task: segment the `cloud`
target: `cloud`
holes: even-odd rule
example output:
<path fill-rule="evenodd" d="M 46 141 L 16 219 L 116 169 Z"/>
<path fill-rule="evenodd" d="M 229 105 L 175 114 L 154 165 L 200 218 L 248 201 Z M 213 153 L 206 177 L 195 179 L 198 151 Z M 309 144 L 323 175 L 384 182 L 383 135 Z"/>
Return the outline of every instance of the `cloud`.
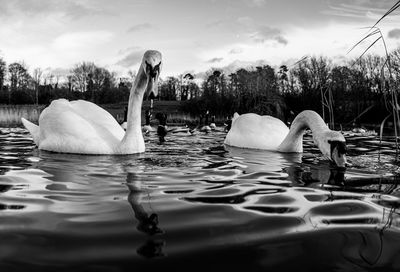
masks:
<path fill-rule="evenodd" d="M 130 46 L 130 47 L 122 49 L 118 51 L 118 55 L 123 55 L 130 52 L 135 51 L 140 51 L 141 49 L 141 47 L 139 46 Z"/>
<path fill-rule="evenodd" d="M 371 0 L 328 0 L 328 9 L 321 12 L 325 14 L 356 19 L 372 19 L 376 20 L 380 18 L 384 13 L 392 7 L 394 1 L 388 0 L 383 0 L 379 1 Z"/>
<path fill-rule="evenodd" d="M 222 61 L 224 59 L 222 58 L 213 58 L 209 60 L 208 59 L 207 63 L 217 63 Z"/>
<path fill-rule="evenodd" d="M 138 24 L 131 27 L 126 31 L 129 32 L 136 32 L 146 30 L 152 29 L 155 27 L 151 24 L 147 23 L 141 23 L 143 24 Z"/>
<path fill-rule="evenodd" d="M 244 50 L 241 48 L 234 48 L 230 50 L 229 53 L 230 54 L 239 54 L 243 53 Z"/>
<path fill-rule="evenodd" d="M 59 68 L 61 67 L 55 68 L 47 67 L 44 71 L 48 73 L 59 77 L 66 76 L 69 74 L 70 74 L 70 69 L 66 68 Z"/>
<path fill-rule="evenodd" d="M 391 38 L 396 39 L 400 39 L 400 29 L 398 28 L 394 29 L 393 29 L 388 32 L 388 37 Z"/>
<path fill-rule="evenodd" d="M 274 41 L 280 44 L 287 45 L 288 43 L 287 39 L 283 35 L 280 29 L 258 24 L 253 18 L 247 17 L 241 17 L 237 19 L 238 27 L 242 29 L 246 34 L 250 33 L 250 38 L 252 38 L 255 42 L 259 43 L 263 43 L 267 41 Z"/>
<path fill-rule="evenodd" d="M 66 1 L 44 0 L 39 1 L 31 0 L 16 0 L 12 1 L 4 0 L 0 0 L 0 7 L 1 5 L 0 14 L 7 16 L 11 16 L 15 15 L 22 14 L 30 16 L 40 16 L 57 13 L 61 16 L 69 17 L 74 19 L 83 17 L 88 15 L 99 14 L 105 14 L 106 12 L 102 9 L 95 5 L 95 2 L 86 1 L 86 2 L 75 0 Z"/>
<path fill-rule="evenodd" d="M 63 34 L 55 38 L 53 42 L 53 46 L 58 49 L 65 50 L 72 50 L 80 48 L 92 48 L 100 44 L 105 43 L 111 40 L 113 36 L 111 32 L 105 31 L 93 31 L 91 32 L 72 32 Z"/>
<path fill-rule="evenodd" d="M 251 7 L 260 7 L 265 5 L 266 4 L 266 0 L 243 0 L 243 2 L 244 2 Z"/>
<path fill-rule="evenodd" d="M 245 16 L 246 17 L 241 17 L 237 19 L 237 21 L 240 25 L 248 28 L 250 27 L 254 27 L 254 20 L 252 18 Z"/>
<path fill-rule="evenodd" d="M 222 26 L 224 22 L 222 21 L 224 20 L 217 20 L 210 22 L 205 25 L 207 29 L 208 28 L 213 28 Z"/>
<path fill-rule="evenodd" d="M 283 36 L 281 30 L 276 28 L 274 28 L 267 26 L 260 26 L 257 31 L 253 34 L 251 36 L 254 40 L 255 41 L 259 43 L 263 43 L 267 41 L 274 41 L 280 44 L 287 45 L 288 43 L 287 39 Z"/>
<path fill-rule="evenodd" d="M 137 64 L 141 62 L 144 51 L 145 50 L 134 49 L 136 50 L 132 51 L 123 58 L 116 63 L 118 65 L 128 68 Z"/>
<path fill-rule="evenodd" d="M 211 73 L 210 71 L 218 70 L 219 71 L 228 76 L 233 73 L 237 72 L 240 69 L 245 69 L 250 71 L 255 70 L 257 66 L 262 66 L 269 65 L 267 61 L 266 60 L 248 61 L 244 61 L 236 60 L 231 63 L 225 66 L 217 68 L 212 68 L 209 70 L 205 72 L 200 72 L 196 74 L 195 73 L 195 78 L 201 79 L 202 80 L 206 79 L 209 74 Z"/>

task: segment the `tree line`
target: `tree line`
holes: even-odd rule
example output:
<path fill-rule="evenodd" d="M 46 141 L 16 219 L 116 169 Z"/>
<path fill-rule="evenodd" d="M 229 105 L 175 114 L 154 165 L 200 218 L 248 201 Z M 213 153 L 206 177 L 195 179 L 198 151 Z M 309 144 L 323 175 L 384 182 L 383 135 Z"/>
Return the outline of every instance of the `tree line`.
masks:
<path fill-rule="evenodd" d="M 213 115 L 228 118 L 235 112 L 241 113 L 250 112 L 273 115 L 288 122 L 298 113 L 306 108 L 319 112 L 326 122 L 331 124 L 380 123 L 390 112 L 390 106 L 389 88 L 397 88 L 400 74 L 400 48 L 390 53 L 390 67 L 386 66 L 388 59 L 377 55 L 366 55 L 339 65 L 325 57 L 307 57 L 289 66 L 283 65 L 275 69 L 269 65 L 259 66 L 249 69 L 240 69 L 233 73 L 225 74 L 222 70 L 212 69 L 207 72 L 205 77 L 200 83 L 193 74 L 188 73 L 160 80 L 158 100 L 180 100 L 182 111 L 198 116 L 208 111 Z M 62 76 L 37 68 L 30 74 L 25 63 L 15 62 L 8 65 L 0 57 L 0 104 L 48 104 L 54 99 L 60 98 L 89 100 L 99 104 L 126 103 L 136 73 L 130 72 L 128 77 L 118 78 L 116 74 L 91 62 L 78 63 L 70 69 L 68 75 Z"/>
<path fill-rule="evenodd" d="M 397 90 L 399 86 L 400 70 L 400 48 L 383 57 L 371 54 L 352 60 L 340 65 L 325 57 L 306 57 L 291 66 L 282 65 L 277 70 L 267 65 L 256 67 L 252 69 L 240 69 L 234 73 L 227 75 L 218 70 L 210 70 L 201 87 L 202 95 L 185 103 L 184 107 L 185 111 L 200 114 L 206 110 L 218 115 L 232 116 L 234 112 L 243 113 L 252 112 L 264 115 L 273 115 L 289 123 L 302 110 L 310 109 L 319 112 L 324 120 L 333 127 L 340 125 L 351 126 L 365 124 L 379 124 L 395 109 L 399 109 L 400 105 L 393 105 L 392 95 L 398 95 L 392 90 Z"/>

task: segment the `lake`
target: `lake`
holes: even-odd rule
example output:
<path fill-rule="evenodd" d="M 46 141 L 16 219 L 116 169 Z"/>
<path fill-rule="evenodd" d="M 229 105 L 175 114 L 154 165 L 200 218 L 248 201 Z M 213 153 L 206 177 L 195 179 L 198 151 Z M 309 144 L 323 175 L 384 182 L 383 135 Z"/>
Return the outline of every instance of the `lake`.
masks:
<path fill-rule="evenodd" d="M 347 133 L 349 167 L 345 170 L 335 169 L 313 145 L 310 136 L 305 137 L 305 152 L 301 154 L 284 154 L 273 152 L 232 148 L 223 145 L 225 134 L 222 127 L 213 132 L 190 135 L 182 133 L 168 134 L 164 144 L 159 144 L 156 133 L 145 135 L 146 154 L 119 156 L 89 156 L 51 153 L 37 150 L 26 130 L 19 128 L 0 128 L 0 271 L 285 271 L 400 271 L 400 208 L 399 163 L 395 160 L 394 137 L 385 137 L 380 145 L 378 136 Z"/>

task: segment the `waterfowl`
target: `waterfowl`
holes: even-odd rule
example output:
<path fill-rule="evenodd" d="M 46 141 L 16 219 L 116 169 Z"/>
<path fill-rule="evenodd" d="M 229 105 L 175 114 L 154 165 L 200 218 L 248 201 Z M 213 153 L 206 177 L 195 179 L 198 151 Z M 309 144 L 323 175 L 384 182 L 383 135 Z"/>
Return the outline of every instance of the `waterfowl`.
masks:
<path fill-rule="evenodd" d="M 215 116 L 214 114 L 211 118 L 211 124 L 210 122 L 209 126 L 211 129 L 212 130 L 216 130 L 215 117 Z"/>
<path fill-rule="evenodd" d="M 225 132 L 229 132 L 229 131 L 231 128 L 232 123 L 232 119 L 227 119 L 224 123 L 224 130 Z M 234 116 L 235 119 L 235 115 L 238 116 L 238 113 L 235 113 Z"/>
<path fill-rule="evenodd" d="M 176 134 L 177 133 L 190 134 L 190 130 L 192 130 L 187 126 L 189 125 L 184 125 L 186 126 L 174 128 L 168 131 L 169 132 Z"/>
<path fill-rule="evenodd" d="M 207 133 L 211 131 L 211 127 L 209 125 L 209 120 L 208 122 L 209 116 L 209 111 L 207 110 L 204 116 L 205 120 L 204 125 L 199 127 L 201 128 L 199 129 L 201 132 L 205 132 Z M 202 122 L 202 118 L 200 118 L 200 126 Z"/>
<path fill-rule="evenodd" d="M 168 131 L 166 123 L 167 119 L 167 115 L 164 113 L 157 113 L 155 118 L 159 120 L 159 124 L 157 130 L 157 134 L 159 138 L 159 142 L 161 143 L 165 142 L 165 136 L 167 135 Z"/>
<path fill-rule="evenodd" d="M 127 126 L 126 133 L 110 113 L 93 103 L 84 100 L 70 101 L 63 99 L 59 99 L 54 101 L 40 114 L 38 126 L 22 118 L 22 122 L 26 128 L 31 134 L 36 145 L 42 150 L 65 153 L 90 154 L 127 154 L 140 153 L 145 151 L 145 146 L 141 128 L 141 109 L 143 97 L 151 93 L 158 94 L 157 85 L 158 79 L 162 64 L 162 57 L 160 52 L 154 50 L 150 50 L 145 52 L 136 78 L 130 93 L 128 105 L 127 120 Z"/>
<path fill-rule="evenodd" d="M 202 132 L 206 132 L 207 133 L 211 131 L 212 130 L 210 126 L 208 125 L 204 125 L 206 126 L 202 126 L 199 130 Z"/>
<path fill-rule="evenodd" d="M 318 147 L 324 156 L 336 163 L 340 167 L 345 167 L 346 161 L 345 152 L 346 154 L 346 142 L 344 137 L 340 132 L 330 130 L 325 123 L 319 114 L 314 111 L 306 110 L 297 115 L 289 129 L 281 120 L 270 116 L 262 116 L 252 113 L 248 113 L 241 115 L 236 113 L 232 119 L 232 125 L 224 141 L 226 145 L 244 148 L 248 148 L 268 150 L 283 152 L 303 152 L 303 133 L 309 128 L 312 132 L 314 142 Z"/>
<path fill-rule="evenodd" d="M 145 115 L 145 124 L 142 129 L 143 132 L 146 133 L 146 134 L 151 132 L 155 130 L 153 128 L 150 124 L 151 112 L 148 110 L 146 110 Z"/>

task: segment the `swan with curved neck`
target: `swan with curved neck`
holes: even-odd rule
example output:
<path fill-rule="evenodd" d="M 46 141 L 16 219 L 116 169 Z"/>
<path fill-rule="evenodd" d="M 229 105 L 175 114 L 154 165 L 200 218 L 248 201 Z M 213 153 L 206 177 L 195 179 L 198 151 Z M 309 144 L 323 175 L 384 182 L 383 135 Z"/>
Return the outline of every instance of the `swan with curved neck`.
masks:
<path fill-rule="evenodd" d="M 145 146 L 141 128 L 141 108 L 144 95 L 149 95 L 152 91 L 155 96 L 158 94 L 157 83 L 162 64 L 161 52 L 150 50 L 145 52 L 137 75 L 129 96 L 126 131 L 122 128 L 110 113 L 98 106 L 90 102 L 82 100 L 73 101 L 69 101 L 65 99 L 59 99 L 54 101 L 41 113 L 38 126 L 22 118 L 22 122 L 31 134 L 36 145 L 42 150 L 65 153 L 90 154 L 131 154 L 145 152 Z"/>
<path fill-rule="evenodd" d="M 232 122 L 232 126 L 227 135 L 224 142 L 227 145 L 243 148 L 249 148 L 269 150 L 283 152 L 303 152 L 303 135 L 307 128 L 311 129 L 314 142 L 318 147 L 324 156 L 336 163 L 340 167 L 345 167 L 346 161 L 345 152 L 346 154 L 346 142 L 344 137 L 340 132 L 330 130 L 318 113 L 310 110 L 306 110 L 297 115 L 289 129 L 281 120 L 270 116 L 261 116 L 253 113 L 249 113 L 241 115 L 235 114 Z"/>

